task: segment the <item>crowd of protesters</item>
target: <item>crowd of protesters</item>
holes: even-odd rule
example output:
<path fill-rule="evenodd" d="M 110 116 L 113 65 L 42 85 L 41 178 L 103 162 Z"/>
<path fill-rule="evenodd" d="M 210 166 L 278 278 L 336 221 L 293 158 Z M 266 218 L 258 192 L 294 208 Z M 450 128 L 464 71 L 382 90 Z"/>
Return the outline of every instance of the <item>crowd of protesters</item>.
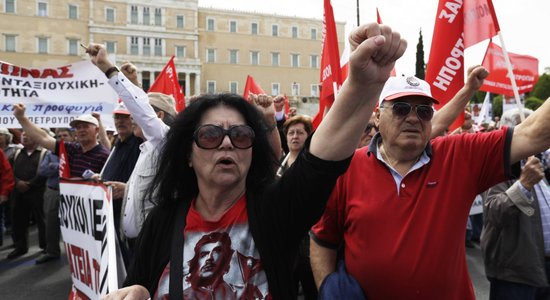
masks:
<path fill-rule="evenodd" d="M 550 103 L 543 104 L 536 112 L 525 110 L 505 113 L 501 121 L 475 126 L 467 112 L 463 126 L 452 133 L 445 132 L 489 75 L 482 66 L 470 67 L 466 84 L 446 106 L 436 112 L 428 83 L 413 76 L 389 77 L 395 62 L 406 50 L 406 42 L 387 26 L 371 24 L 357 28 L 351 35 L 350 74 L 320 126 L 314 130 L 311 118 L 301 114 L 284 115 L 284 96 L 216 94 L 194 96 L 185 110 L 178 115 L 172 95 L 144 92 L 139 85 L 136 67 L 128 62 L 117 68 L 102 45 L 90 44 L 87 48 L 92 63 L 104 74 L 121 101 L 112 112 L 116 130 L 115 139 L 109 137 L 98 114 L 78 116 L 67 128 L 41 129 L 27 118 L 24 104 L 15 104 L 13 113 L 23 129 L 0 129 L 0 225 L 10 226 L 14 248 L 6 257 L 13 260 L 29 252 L 28 229 L 31 219 L 38 227 L 39 246 L 44 253 L 35 260 L 37 265 L 60 259 L 59 186 L 59 154 L 66 150 L 71 177 L 92 180 L 112 187 L 116 236 L 128 274 L 122 288 L 107 295 L 108 299 L 164 299 L 168 297 L 191 299 L 293 299 L 301 292 L 308 299 L 475 299 L 465 261 L 465 246 L 471 245 L 466 228 L 471 218 L 484 231 L 473 238 L 480 241 L 491 289 L 491 299 L 550 299 L 550 191 L 544 175 L 550 143 Z M 468 217 L 472 202 L 477 195 L 483 199 L 484 220 Z M 8 238 L 0 226 L 0 245 Z"/>

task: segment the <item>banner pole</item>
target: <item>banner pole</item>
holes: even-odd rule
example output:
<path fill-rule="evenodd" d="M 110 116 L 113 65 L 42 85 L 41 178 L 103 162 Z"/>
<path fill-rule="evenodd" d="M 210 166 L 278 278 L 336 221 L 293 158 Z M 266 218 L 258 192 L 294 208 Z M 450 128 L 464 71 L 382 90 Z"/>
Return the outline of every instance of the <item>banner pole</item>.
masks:
<path fill-rule="evenodd" d="M 508 75 L 510 79 L 516 101 L 516 105 L 520 113 L 520 117 L 522 122 L 526 119 L 525 118 L 522 105 L 521 106 L 519 94 L 517 86 L 510 59 L 507 52 L 504 41 L 501 31 L 499 31 L 498 34 L 501 43 L 501 47 L 504 55 L 505 60 L 508 70 Z"/>

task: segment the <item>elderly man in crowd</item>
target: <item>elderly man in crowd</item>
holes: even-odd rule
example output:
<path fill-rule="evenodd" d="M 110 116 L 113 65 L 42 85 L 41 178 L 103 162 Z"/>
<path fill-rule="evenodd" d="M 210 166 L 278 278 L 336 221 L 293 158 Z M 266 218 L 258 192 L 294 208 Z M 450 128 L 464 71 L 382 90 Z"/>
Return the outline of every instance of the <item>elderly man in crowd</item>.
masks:
<path fill-rule="evenodd" d="M 29 248 L 28 241 L 28 230 L 31 213 L 34 217 L 37 225 L 38 231 L 39 247 L 44 250 L 46 249 L 46 237 L 43 206 L 43 196 L 46 178 L 38 174 L 39 165 L 46 154 L 47 150 L 43 148 L 32 138 L 23 131 L 22 138 L 23 149 L 17 150 L 14 155 L 13 160 L 13 169 L 15 180 L 15 185 L 14 200 L 12 204 L 13 236 L 15 249 L 8 255 L 7 259 L 14 259 L 27 253 Z M 37 129 L 45 134 L 47 132 Z"/>
<path fill-rule="evenodd" d="M 82 177 L 84 172 L 88 170 L 95 173 L 99 173 L 103 167 L 109 154 L 109 150 L 104 146 L 98 143 L 99 123 L 97 119 L 91 115 L 87 114 L 82 115 L 71 121 L 70 126 L 75 128 L 75 136 L 78 142 L 70 142 L 57 140 L 43 131 L 29 120 L 25 114 L 25 106 L 22 104 L 14 104 L 14 115 L 28 136 L 34 139 L 40 146 L 44 147 L 58 155 L 59 153 L 60 144 L 63 143 L 67 153 L 70 167 L 71 177 L 77 178 Z"/>
<path fill-rule="evenodd" d="M 379 132 L 372 140 L 368 149 L 363 148 L 357 151 L 347 172 L 339 178 L 323 217 L 312 229 L 311 262 L 318 286 L 327 275 L 335 271 L 337 248 L 343 244 L 345 269 L 357 280 L 362 291 L 369 299 L 475 299 L 465 262 L 464 230 L 471 205 L 476 195 L 511 176 L 510 165 L 528 156 L 546 150 L 550 145 L 550 101 L 545 102 L 541 108 L 516 128 L 509 128 L 484 134 L 456 135 L 430 140 L 432 128 L 433 104 L 438 102 L 431 95 L 428 83 L 412 76 L 389 78 L 379 96 L 380 104 L 375 116 Z M 360 48 L 362 39 L 352 39 L 352 46 Z M 369 67 L 364 65 L 366 78 Z"/>

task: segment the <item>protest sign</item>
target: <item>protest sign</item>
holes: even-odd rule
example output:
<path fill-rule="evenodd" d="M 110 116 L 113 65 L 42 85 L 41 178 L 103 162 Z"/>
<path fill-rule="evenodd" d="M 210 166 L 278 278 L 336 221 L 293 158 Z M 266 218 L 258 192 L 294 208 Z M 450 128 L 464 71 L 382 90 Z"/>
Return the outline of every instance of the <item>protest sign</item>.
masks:
<path fill-rule="evenodd" d="M 69 123 L 81 114 L 100 113 L 103 124 L 107 127 L 114 127 L 112 112 L 117 101 L 118 97 L 114 90 L 109 85 L 105 75 L 89 61 L 83 61 L 64 66 L 51 68 L 25 68 L 0 61 L 0 128 L 21 128 L 13 114 L 12 104 L 23 103 L 26 107 L 26 114 L 31 122 L 41 127 L 69 127 Z"/>
<path fill-rule="evenodd" d="M 469 215 L 474 215 L 483 213 L 483 200 L 481 196 L 479 195 L 477 195 L 473 203 L 472 204 Z"/>
<path fill-rule="evenodd" d="M 69 299 L 98 299 L 109 292 L 118 289 L 119 276 L 125 277 L 125 270 L 117 270 L 117 253 L 113 219 L 111 190 L 102 184 L 84 181 L 78 181 L 61 179 L 60 186 L 61 197 L 59 211 L 59 216 L 62 235 L 69 264 L 73 286 Z"/>

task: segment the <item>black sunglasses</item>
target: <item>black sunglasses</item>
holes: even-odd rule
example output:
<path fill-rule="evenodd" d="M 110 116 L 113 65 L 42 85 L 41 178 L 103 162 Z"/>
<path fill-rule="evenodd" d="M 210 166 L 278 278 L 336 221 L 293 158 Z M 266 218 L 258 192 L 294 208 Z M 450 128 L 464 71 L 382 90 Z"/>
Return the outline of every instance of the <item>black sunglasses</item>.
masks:
<path fill-rule="evenodd" d="M 199 127 L 194 133 L 193 138 L 198 147 L 205 149 L 215 149 L 221 145 L 226 135 L 229 136 L 231 142 L 234 147 L 240 149 L 247 149 L 252 147 L 255 136 L 253 129 L 247 125 L 241 125 L 233 126 L 228 129 L 215 125 L 207 124 Z"/>
<path fill-rule="evenodd" d="M 422 104 L 414 106 L 416 114 L 420 120 L 425 121 L 429 121 L 433 118 L 434 111 L 432 107 L 433 106 Z M 391 107 L 393 114 L 399 117 L 406 117 L 410 113 L 413 106 L 411 104 L 404 102 L 395 102 Z"/>

